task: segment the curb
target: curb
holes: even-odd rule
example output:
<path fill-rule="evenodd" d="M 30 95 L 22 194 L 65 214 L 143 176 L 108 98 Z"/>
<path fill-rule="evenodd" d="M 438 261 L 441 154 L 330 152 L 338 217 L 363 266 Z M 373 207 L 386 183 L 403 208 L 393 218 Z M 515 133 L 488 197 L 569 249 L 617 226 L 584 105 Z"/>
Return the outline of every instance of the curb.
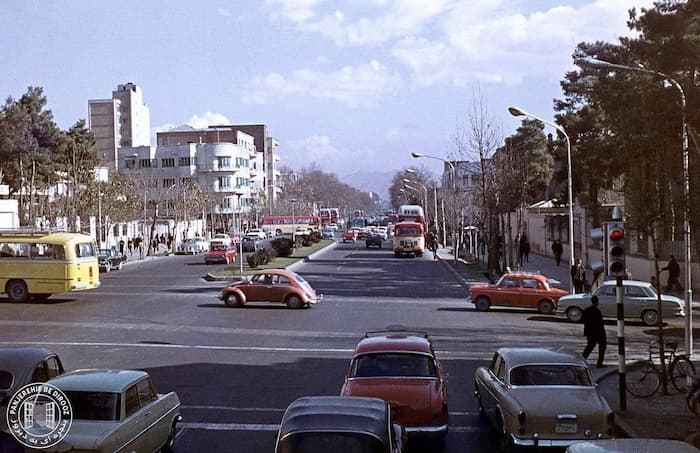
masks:
<path fill-rule="evenodd" d="M 616 416 L 614 419 L 614 423 L 616 430 L 618 430 L 622 433 L 627 437 L 638 437 L 635 432 L 631 425 L 620 417 Z M 604 371 L 599 377 L 596 378 L 596 384 L 600 386 L 603 381 L 618 375 L 617 367 L 613 369 Z M 616 414 L 620 411 L 613 409 L 613 412 Z"/>

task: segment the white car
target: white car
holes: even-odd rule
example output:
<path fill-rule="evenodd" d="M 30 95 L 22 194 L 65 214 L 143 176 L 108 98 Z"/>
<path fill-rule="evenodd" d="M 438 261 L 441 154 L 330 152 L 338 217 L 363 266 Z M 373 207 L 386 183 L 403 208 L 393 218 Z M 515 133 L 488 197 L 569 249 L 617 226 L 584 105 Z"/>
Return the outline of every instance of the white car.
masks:
<path fill-rule="evenodd" d="M 378 226 L 374 228 L 374 233 L 382 237 L 383 240 L 387 240 L 389 238 L 388 234 L 388 230 L 387 227 L 383 226 Z"/>
<path fill-rule="evenodd" d="M 249 238 L 260 239 L 266 239 L 268 236 L 266 232 L 261 229 L 252 229 L 247 232 L 245 236 Z"/>
<path fill-rule="evenodd" d="M 332 230 L 336 231 L 340 228 L 339 227 L 337 223 L 329 223 L 327 226 L 327 228 L 334 229 Z"/>
<path fill-rule="evenodd" d="M 206 240 L 202 238 L 194 237 L 196 238 L 188 238 L 183 241 L 178 245 L 177 250 L 177 254 L 197 254 L 202 253 L 208 250 L 208 244 Z"/>

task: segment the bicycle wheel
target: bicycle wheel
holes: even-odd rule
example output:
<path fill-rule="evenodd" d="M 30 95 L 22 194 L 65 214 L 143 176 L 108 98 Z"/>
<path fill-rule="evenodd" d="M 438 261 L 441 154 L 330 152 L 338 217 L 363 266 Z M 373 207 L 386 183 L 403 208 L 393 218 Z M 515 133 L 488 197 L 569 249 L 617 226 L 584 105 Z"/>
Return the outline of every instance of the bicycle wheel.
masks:
<path fill-rule="evenodd" d="M 693 381 L 695 376 L 695 368 L 692 362 L 686 356 L 677 356 L 671 364 L 670 369 L 670 373 L 671 381 L 676 390 L 681 393 L 686 393 Z"/>
<path fill-rule="evenodd" d="M 641 363 L 636 365 L 632 365 L 626 372 L 626 387 L 628 392 L 634 396 L 641 398 L 649 397 L 657 392 L 661 384 L 661 380 L 658 372 L 653 366 L 646 363 Z"/>

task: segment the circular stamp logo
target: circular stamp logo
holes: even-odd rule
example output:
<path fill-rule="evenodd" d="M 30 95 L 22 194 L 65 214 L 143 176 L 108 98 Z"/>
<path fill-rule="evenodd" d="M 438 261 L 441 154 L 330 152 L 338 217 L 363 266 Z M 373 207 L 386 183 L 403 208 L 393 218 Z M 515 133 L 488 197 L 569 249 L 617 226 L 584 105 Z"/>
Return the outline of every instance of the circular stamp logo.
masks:
<path fill-rule="evenodd" d="M 68 433 L 72 424 L 73 416 L 71 404 L 64 392 L 52 385 L 43 383 L 34 383 L 23 386 L 9 400 L 6 413 L 8 426 L 12 435 L 23 445 L 35 449 L 49 448 L 59 443 Z"/>

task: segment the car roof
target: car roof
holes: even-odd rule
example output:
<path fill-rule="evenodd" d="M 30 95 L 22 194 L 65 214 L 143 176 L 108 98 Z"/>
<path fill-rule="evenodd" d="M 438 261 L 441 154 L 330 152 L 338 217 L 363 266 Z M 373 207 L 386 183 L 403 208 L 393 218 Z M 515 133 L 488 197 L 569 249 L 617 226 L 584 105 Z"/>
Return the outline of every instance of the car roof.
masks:
<path fill-rule="evenodd" d="M 48 357 L 57 356 L 54 352 L 44 348 L 0 348 L 0 370 L 9 371 L 14 375 L 14 383 L 10 389 L 13 393 L 20 385 L 24 385 L 37 364 Z"/>
<path fill-rule="evenodd" d="M 358 343 L 355 353 L 360 354 L 371 352 L 390 351 L 396 351 L 417 352 L 431 354 L 433 353 L 432 343 L 425 332 L 399 331 L 372 331 L 366 333 L 365 337 Z"/>
<path fill-rule="evenodd" d="M 519 272 L 509 272 L 503 275 L 505 276 L 506 275 L 510 277 L 525 278 L 531 278 L 539 280 L 547 281 L 547 277 L 541 274 L 529 272 L 523 272 L 517 271 Z"/>
<path fill-rule="evenodd" d="M 71 391 L 117 392 L 123 392 L 133 384 L 144 377 L 149 376 L 147 372 L 139 370 L 97 369 L 83 369 L 70 372 L 59 376 L 48 381 L 49 384 L 54 385 L 62 390 Z"/>
<path fill-rule="evenodd" d="M 388 425 L 389 411 L 387 403 L 382 399 L 371 397 L 328 396 L 299 397 L 289 405 L 284 414 L 281 422 L 279 435 L 280 439 L 295 432 L 314 431 L 337 432 L 358 432 L 369 433 L 380 439 L 385 445 L 389 445 L 388 432 Z"/>
<path fill-rule="evenodd" d="M 552 363 L 573 364 L 587 366 L 587 362 L 579 353 L 569 349 L 556 347 L 547 348 L 539 347 L 505 347 L 498 350 L 499 353 L 510 367 L 526 364 L 543 363 L 551 364 Z"/>
<path fill-rule="evenodd" d="M 626 286 L 633 286 L 650 287 L 653 285 L 649 282 L 636 280 L 625 280 L 627 279 L 623 280 L 623 285 Z M 616 280 L 614 279 L 603 280 L 602 285 L 610 286 L 611 285 L 616 285 Z"/>

